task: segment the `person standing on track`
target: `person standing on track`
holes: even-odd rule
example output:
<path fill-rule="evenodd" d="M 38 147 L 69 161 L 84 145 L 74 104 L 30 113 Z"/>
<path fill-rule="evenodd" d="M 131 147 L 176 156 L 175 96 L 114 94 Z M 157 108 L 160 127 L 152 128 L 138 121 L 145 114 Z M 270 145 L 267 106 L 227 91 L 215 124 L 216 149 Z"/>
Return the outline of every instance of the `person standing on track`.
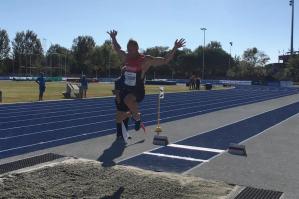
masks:
<path fill-rule="evenodd" d="M 39 101 L 42 101 L 43 99 L 43 95 L 45 91 L 46 87 L 45 83 L 46 81 L 44 77 L 43 73 L 40 73 L 40 76 L 36 79 L 36 83 L 39 85 Z"/>
<path fill-rule="evenodd" d="M 164 57 L 155 57 L 148 55 L 144 55 L 139 53 L 139 47 L 137 41 L 130 39 L 127 44 L 127 52 L 123 51 L 118 43 L 116 39 L 117 31 L 113 30 L 108 32 L 107 32 L 111 37 L 114 48 L 120 57 L 123 63 L 125 63 L 125 71 L 122 77 L 120 94 L 120 100 L 130 109 L 130 113 L 127 112 L 117 113 L 116 118 L 116 122 L 120 123 L 124 120 L 132 115 L 132 119 L 135 120 L 135 131 L 139 130 L 141 126 L 141 114 L 139 110 L 138 104 L 143 100 L 145 95 L 144 82 L 145 73 L 148 71 L 151 66 L 156 66 L 168 64 L 170 60 L 172 60 L 177 49 L 182 48 L 185 44 L 185 39 L 176 40 L 173 49 Z"/>

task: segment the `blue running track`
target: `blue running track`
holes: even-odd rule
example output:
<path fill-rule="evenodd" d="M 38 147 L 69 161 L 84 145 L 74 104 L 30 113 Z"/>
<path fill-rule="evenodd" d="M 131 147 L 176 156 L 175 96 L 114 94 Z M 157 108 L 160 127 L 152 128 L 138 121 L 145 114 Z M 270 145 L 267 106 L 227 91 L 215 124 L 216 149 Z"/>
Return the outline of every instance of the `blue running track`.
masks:
<path fill-rule="evenodd" d="M 299 113 L 299 102 L 298 102 L 277 109 L 266 112 L 232 124 L 207 132 L 183 140 L 167 146 L 152 150 L 152 151 L 144 153 L 121 162 L 118 164 L 128 165 L 155 171 L 174 172 L 179 173 L 187 171 L 195 166 L 196 166 L 208 161 L 213 157 L 225 151 L 228 147 L 230 143 L 239 143 L 252 137 L 281 122 L 294 115 Z"/>
<path fill-rule="evenodd" d="M 114 117 L 115 113 L 114 98 L 104 98 L 81 100 L 49 101 L 51 102 L 0 105 L 0 159 L 48 148 L 102 136 L 105 135 L 115 133 L 115 128 Z M 291 88 L 249 87 L 244 86 L 229 90 L 225 90 L 201 92 L 193 92 L 166 94 L 161 104 L 161 114 L 162 122 L 166 122 L 186 118 L 219 110 L 258 102 L 290 95 L 297 94 L 298 90 Z M 152 125 L 156 123 L 157 95 L 147 95 L 141 106 L 142 115 L 145 125 Z M 206 147 L 222 148 L 226 147 L 227 141 L 217 145 L 209 141 L 210 145 Z M 201 158 L 206 159 L 214 154 L 205 154 Z M 247 132 L 245 137 L 250 135 Z M 240 141 L 244 138 L 241 135 Z M 205 139 L 209 140 L 208 136 Z"/>

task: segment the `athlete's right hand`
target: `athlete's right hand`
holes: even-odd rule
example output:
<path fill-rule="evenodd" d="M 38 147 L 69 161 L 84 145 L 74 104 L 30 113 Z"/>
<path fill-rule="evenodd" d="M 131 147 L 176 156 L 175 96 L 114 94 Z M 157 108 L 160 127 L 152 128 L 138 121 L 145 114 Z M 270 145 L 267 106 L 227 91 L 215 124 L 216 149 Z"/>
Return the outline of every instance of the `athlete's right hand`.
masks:
<path fill-rule="evenodd" d="M 109 30 L 111 31 L 107 31 L 107 32 L 113 40 L 114 37 L 115 38 L 116 38 L 117 32 L 116 30 Z"/>

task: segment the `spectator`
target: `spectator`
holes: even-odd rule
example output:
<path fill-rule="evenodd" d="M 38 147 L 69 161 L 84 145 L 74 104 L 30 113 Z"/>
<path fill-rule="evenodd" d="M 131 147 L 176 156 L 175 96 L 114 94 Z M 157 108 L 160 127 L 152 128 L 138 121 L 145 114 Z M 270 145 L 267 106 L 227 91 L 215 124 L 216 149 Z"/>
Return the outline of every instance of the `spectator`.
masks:
<path fill-rule="evenodd" d="M 87 79 L 85 75 L 82 75 L 81 79 L 80 77 L 80 85 L 81 83 L 80 87 L 81 91 L 81 96 L 82 98 L 86 98 L 86 94 L 88 89 L 88 83 Z"/>
<path fill-rule="evenodd" d="M 196 84 L 196 79 L 195 75 L 192 75 L 190 79 L 190 82 L 189 89 L 192 90 L 196 89 L 195 82 Z"/>
<path fill-rule="evenodd" d="M 40 75 L 36 80 L 36 82 L 39 86 L 39 101 L 42 101 L 43 99 L 43 95 L 45 91 L 46 87 L 45 85 L 46 79 L 45 81 L 44 74 L 42 73 L 40 73 Z"/>
<path fill-rule="evenodd" d="M 196 90 L 200 90 L 200 83 L 201 85 L 200 79 L 198 76 L 196 79 Z"/>

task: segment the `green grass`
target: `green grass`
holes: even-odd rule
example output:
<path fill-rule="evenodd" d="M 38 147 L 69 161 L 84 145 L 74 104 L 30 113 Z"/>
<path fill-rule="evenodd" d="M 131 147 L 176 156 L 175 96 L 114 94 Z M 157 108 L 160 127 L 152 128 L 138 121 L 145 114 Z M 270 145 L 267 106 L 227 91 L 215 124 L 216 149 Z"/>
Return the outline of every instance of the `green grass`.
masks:
<path fill-rule="evenodd" d="M 24 102 L 28 102 L 37 101 L 38 97 L 38 92 L 39 92 L 37 83 L 30 81 L 0 81 L 0 89 L 2 92 L 2 103 Z M 44 94 L 44 100 L 52 100 L 63 99 L 62 91 L 63 93 L 66 88 L 66 82 L 46 82 L 46 91 Z M 111 96 L 112 94 L 113 84 L 99 83 L 90 83 L 89 88 L 87 93 L 87 97 L 94 97 Z M 170 92 L 188 92 L 189 90 L 187 86 L 181 85 L 174 86 L 164 86 L 165 93 Z M 150 94 L 159 93 L 159 85 L 146 85 L 146 94 Z M 223 89 L 223 87 L 214 87 L 214 89 Z"/>

